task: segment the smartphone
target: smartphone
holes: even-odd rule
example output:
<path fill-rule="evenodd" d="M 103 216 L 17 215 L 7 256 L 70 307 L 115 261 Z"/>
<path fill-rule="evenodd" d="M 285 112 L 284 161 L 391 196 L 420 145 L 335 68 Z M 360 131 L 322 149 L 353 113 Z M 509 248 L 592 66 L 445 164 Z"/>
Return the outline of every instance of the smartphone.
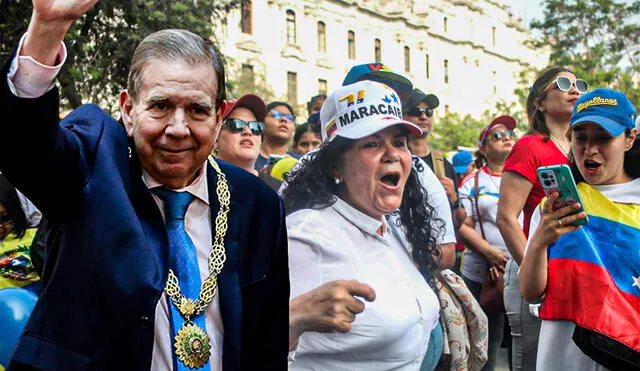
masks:
<path fill-rule="evenodd" d="M 580 203 L 581 207 L 569 214 L 573 215 L 584 211 L 577 189 L 576 185 L 569 166 L 565 165 L 555 165 L 537 168 L 537 173 L 538 177 L 547 196 L 556 191 L 561 195 L 553 205 L 553 211 L 576 202 Z M 588 218 L 584 218 L 573 222 L 572 225 L 584 225 L 588 222 Z"/>

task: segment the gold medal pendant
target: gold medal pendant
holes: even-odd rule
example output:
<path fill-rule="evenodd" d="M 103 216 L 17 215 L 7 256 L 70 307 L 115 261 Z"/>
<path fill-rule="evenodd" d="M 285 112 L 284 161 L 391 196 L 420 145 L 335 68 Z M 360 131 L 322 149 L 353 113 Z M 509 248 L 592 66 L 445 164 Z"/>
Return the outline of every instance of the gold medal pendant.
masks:
<path fill-rule="evenodd" d="M 191 322 L 185 322 L 181 329 L 177 332 L 175 339 L 175 348 L 176 354 L 181 362 L 186 366 L 192 369 L 197 369 L 202 367 L 206 364 L 210 357 L 211 346 L 207 335 L 202 329 Z"/>

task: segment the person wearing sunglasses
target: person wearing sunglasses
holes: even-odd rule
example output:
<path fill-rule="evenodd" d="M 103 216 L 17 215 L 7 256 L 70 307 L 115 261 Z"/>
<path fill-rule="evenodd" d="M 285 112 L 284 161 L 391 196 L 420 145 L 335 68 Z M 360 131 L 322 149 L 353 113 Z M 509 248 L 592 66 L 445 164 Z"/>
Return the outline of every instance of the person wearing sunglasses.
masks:
<path fill-rule="evenodd" d="M 477 169 L 463 180 L 459 191 L 462 205 L 468 215 L 459 230 L 459 235 L 467 247 L 462 260 L 461 274 L 465 283 L 475 298 L 480 302 L 483 285 L 502 285 L 505 266 L 510 257 L 508 250 L 496 224 L 496 217 L 502 171 L 506 159 L 514 144 L 516 121 L 512 116 L 503 115 L 496 118 L 482 130 L 477 142 L 478 148 L 475 161 Z M 500 346 L 503 339 L 505 320 L 505 309 L 485 304 L 484 310 L 488 318 L 489 336 L 488 359 L 483 370 L 494 370 Z"/>
<path fill-rule="evenodd" d="M 287 156 L 299 159 L 300 156 L 296 153 L 289 150 L 289 144 L 294 134 L 295 126 L 295 115 L 291 106 L 287 102 L 274 101 L 267 104 L 267 115 L 264 120 L 265 126 L 262 144 L 259 155 L 255 164 L 255 169 L 260 171 L 268 164 L 269 155 Z"/>
<path fill-rule="evenodd" d="M 247 94 L 234 101 L 229 101 L 225 114 L 223 116 L 223 124 L 213 153 L 220 159 L 226 161 L 257 175 L 259 173 L 254 169 L 255 161 L 258 156 L 262 142 L 262 135 L 264 131 L 264 120 L 267 111 L 264 101 L 258 96 L 251 94 Z"/>
<path fill-rule="evenodd" d="M 588 84 L 583 80 L 578 79 L 571 70 L 561 67 L 557 67 L 546 70 L 538 77 L 530 89 L 526 105 L 529 122 L 529 134 L 520 139 L 514 146 L 504 165 L 498 204 L 497 224 L 512 257 L 506 265 L 504 299 L 507 314 L 512 331 L 513 356 L 512 361 L 512 370 L 535 370 L 540 324 L 540 320 L 530 312 L 529 303 L 524 300 L 519 289 L 518 269 L 521 262 L 529 232 L 529 227 L 532 213 L 545 195 L 542 186 L 537 178 L 537 168 L 543 166 L 569 164 L 569 142 L 565 135 L 569 127 L 570 119 L 575 103 L 588 89 Z M 523 213 L 523 224 L 519 224 L 518 217 Z"/>
<path fill-rule="evenodd" d="M 463 210 L 460 206 L 458 198 L 458 184 L 455 171 L 452 164 L 444 158 L 442 152 L 431 148 L 429 141 L 429 135 L 432 129 L 433 121 L 434 109 L 439 106 L 439 99 L 433 94 L 425 94 L 420 89 L 414 88 L 412 92 L 407 99 L 403 107 L 403 115 L 404 119 L 420 127 L 423 131 L 423 135 L 410 138 L 409 147 L 413 155 L 420 157 L 435 173 L 444 188 L 452 210 L 453 221 L 455 230 L 464 222 L 465 216 Z"/>

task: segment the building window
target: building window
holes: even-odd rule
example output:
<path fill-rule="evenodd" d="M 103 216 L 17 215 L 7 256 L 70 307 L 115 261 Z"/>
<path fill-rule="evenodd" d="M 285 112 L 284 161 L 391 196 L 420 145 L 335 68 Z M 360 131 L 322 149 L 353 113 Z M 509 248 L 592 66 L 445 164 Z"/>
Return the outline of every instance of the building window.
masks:
<path fill-rule="evenodd" d="M 296 24 L 295 13 L 291 10 L 287 10 L 286 13 L 286 18 L 287 26 L 286 30 L 287 34 L 287 43 L 290 44 L 296 44 Z"/>
<path fill-rule="evenodd" d="M 404 49 L 404 58 L 405 72 L 410 73 L 411 69 L 410 60 L 410 48 L 409 46 L 405 46 Z"/>
<path fill-rule="evenodd" d="M 497 78 L 496 80 L 497 74 L 496 70 L 492 71 L 493 79 L 493 94 L 496 94 L 497 92 Z"/>
<path fill-rule="evenodd" d="M 429 54 L 426 54 L 425 66 L 426 78 L 429 79 L 430 77 L 430 61 Z"/>
<path fill-rule="evenodd" d="M 443 26 L 444 32 L 447 32 L 448 30 L 448 18 L 446 17 L 444 17 L 443 22 Z"/>
<path fill-rule="evenodd" d="M 449 65 L 448 60 L 445 59 L 444 62 L 444 83 L 449 83 Z"/>
<path fill-rule="evenodd" d="M 327 84 L 327 80 L 322 79 L 318 79 L 318 94 L 325 95 L 327 95 L 328 88 Z"/>
<path fill-rule="evenodd" d="M 496 44 L 496 27 L 492 27 L 492 44 L 495 48 Z"/>
<path fill-rule="evenodd" d="M 287 95 L 288 103 L 292 105 L 297 105 L 298 100 L 297 87 L 298 87 L 297 80 L 297 73 L 293 72 L 287 72 Z"/>
<path fill-rule="evenodd" d="M 243 0 L 241 6 L 241 29 L 242 33 L 252 34 L 252 2 L 249 0 Z"/>
<path fill-rule="evenodd" d="M 352 31 L 348 31 L 348 58 L 350 59 L 354 59 L 356 58 L 355 54 L 355 33 Z"/>
<path fill-rule="evenodd" d="M 374 44 L 374 61 L 380 63 L 382 58 L 381 53 L 381 43 L 380 39 L 375 39 Z"/>
<path fill-rule="evenodd" d="M 255 80 L 254 69 L 252 65 L 248 64 L 242 64 L 241 79 L 241 83 L 243 90 L 250 93 L 255 91 Z"/>
<path fill-rule="evenodd" d="M 321 52 L 326 52 L 326 26 L 324 22 L 318 22 L 317 25 L 317 41 L 318 51 Z"/>

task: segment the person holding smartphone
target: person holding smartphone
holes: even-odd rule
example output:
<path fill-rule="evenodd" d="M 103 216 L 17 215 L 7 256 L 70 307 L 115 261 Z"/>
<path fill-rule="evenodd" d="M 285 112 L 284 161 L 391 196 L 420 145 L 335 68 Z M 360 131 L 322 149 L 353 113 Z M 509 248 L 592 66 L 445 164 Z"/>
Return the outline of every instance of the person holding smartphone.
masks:
<path fill-rule="evenodd" d="M 575 202 L 558 209 L 553 205 L 560 195 L 555 191 L 533 212 L 531 220 L 531 233 L 520 269 L 520 287 L 524 298 L 530 301 L 543 300 L 540 310 L 542 321 L 538 348 L 537 367 L 542 370 L 588 370 L 621 369 L 611 364 L 600 364 L 590 357 L 600 360 L 594 353 L 585 354 L 574 342 L 574 331 L 588 329 L 593 330 L 611 339 L 635 346 L 636 355 L 640 346 L 638 310 L 640 306 L 640 255 L 637 251 L 639 223 L 635 217 L 640 211 L 640 186 L 639 149 L 634 122 L 638 112 L 624 94 L 608 89 L 596 89 L 581 97 L 574 108 L 570 128 L 567 135 L 571 142 L 571 171 L 577 183 L 577 192 L 584 205 Z M 582 226 L 576 224 L 588 216 L 588 223 Z M 576 214 L 581 206 L 585 210 Z"/>
<path fill-rule="evenodd" d="M 522 370 L 536 370 L 535 364 L 540 320 L 529 312 L 529 304 L 520 295 L 517 271 L 522 258 L 529 230 L 529 224 L 532 212 L 545 194 L 535 172 L 538 167 L 568 163 L 569 144 L 565 137 L 574 104 L 578 98 L 588 90 L 588 84 L 583 80 L 579 79 L 568 68 L 556 67 L 543 72 L 532 85 L 527 101 L 527 113 L 529 120 L 529 134 L 521 138 L 514 146 L 505 163 L 500 188 L 500 197 L 498 201 L 497 224 L 501 234 L 512 257 L 506 266 L 504 295 L 505 307 L 512 333 L 512 369 L 517 371 Z M 518 221 L 518 216 L 523 213 L 523 226 Z"/>

